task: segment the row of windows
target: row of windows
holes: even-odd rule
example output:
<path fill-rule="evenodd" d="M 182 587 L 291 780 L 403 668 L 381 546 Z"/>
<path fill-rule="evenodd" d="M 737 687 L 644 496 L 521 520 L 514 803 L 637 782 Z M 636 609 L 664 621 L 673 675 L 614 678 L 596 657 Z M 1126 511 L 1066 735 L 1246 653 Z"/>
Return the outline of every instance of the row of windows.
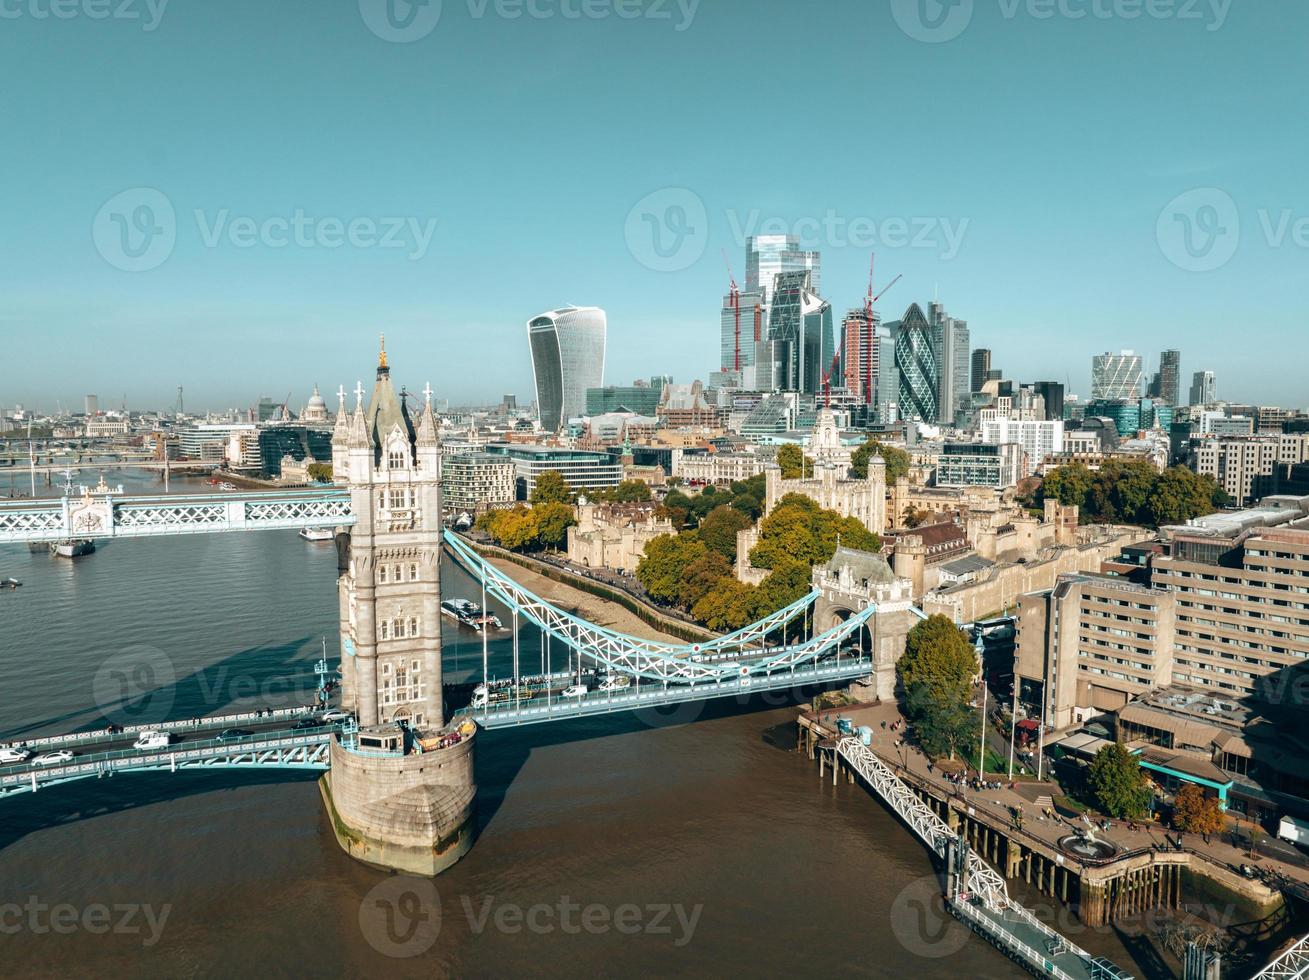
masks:
<path fill-rule="evenodd" d="M 418 616 L 410 616 L 381 621 L 378 626 L 379 640 L 400 639 L 420 636 Z"/>
<path fill-rule="evenodd" d="M 1239 677 L 1249 680 L 1254 680 L 1259 676 L 1251 672 L 1243 671 L 1219 665 L 1210 665 L 1184 659 L 1178 659 L 1177 664 L 1184 667 L 1206 670 L 1215 674 Z"/>
<path fill-rule="evenodd" d="M 406 565 L 397 563 L 389 564 L 379 564 L 377 568 L 377 584 L 400 583 L 406 581 L 419 581 L 419 565 L 415 562 L 411 562 Z"/>

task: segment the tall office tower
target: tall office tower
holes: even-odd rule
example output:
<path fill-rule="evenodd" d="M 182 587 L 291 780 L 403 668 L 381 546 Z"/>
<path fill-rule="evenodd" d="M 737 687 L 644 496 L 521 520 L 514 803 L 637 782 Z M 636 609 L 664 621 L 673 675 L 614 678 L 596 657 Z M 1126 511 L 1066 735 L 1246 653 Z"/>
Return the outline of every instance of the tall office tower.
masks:
<path fill-rule="evenodd" d="M 812 273 L 806 271 L 783 272 L 776 276 L 769 310 L 768 337 L 773 346 L 775 369 L 774 385 L 781 390 L 815 394 L 822 390 L 822 377 L 830 368 L 835 352 L 831 306 L 812 289 Z"/>
<path fill-rule="evenodd" d="M 880 376 L 880 315 L 873 311 L 871 319 L 865 306 L 849 310 L 843 321 L 841 348 L 841 377 L 845 388 L 859 404 L 872 405 L 876 403 L 878 383 Z"/>
<path fill-rule="evenodd" d="M 819 252 L 800 250 L 798 238 L 782 235 L 751 236 L 746 242 L 746 280 L 744 292 L 762 293 L 765 308 L 771 303 L 776 275 L 793 272 L 810 272 L 809 287 L 815 294 L 821 291 L 821 260 Z"/>
<path fill-rule="evenodd" d="M 966 321 L 950 317 L 940 303 L 932 302 L 929 306 L 929 319 L 932 329 L 934 351 L 938 367 L 937 418 L 940 423 L 948 425 L 953 424 L 956 412 L 970 404 L 970 365 L 969 334 Z"/>
<path fill-rule="evenodd" d="M 84 413 L 88 416 L 93 416 L 97 415 L 99 411 L 98 406 L 98 396 L 94 394 L 89 394 L 84 396 Z"/>
<path fill-rule="evenodd" d="M 895 361 L 897 371 L 899 414 L 901 418 L 936 424 L 938 418 L 937 394 L 939 375 L 932 338 L 932 328 L 918 304 L 912 303 L 903 318 L 894 325 Z"/>
<path fill-rule="evenodd" d="M 971 360 L 970 383 L 972 392 L 980 392 L 991 371 L 991 349 L 979 348 L 972 351 Z"/>
<path fill-rule="evenodd" d="M 1044 399 L 1045 413 L 1045 420 L 1062 420 L 1064 416 L 1064 403 L 1065 389 L 1064 384 L 1050 381 L 1034 382 L 1030 387 Z"/>
<path fill-rule="evenodd" d="M 1091 400 L 1123 400 L 1135 402 L 1141 397 L 1142 367 L 1142 358 L 1130 350 L 1123 350 L 1118 354 L 1106 353 L 1092 357 Z"/>
<path fill-rule="evenodd" d="M 1167 406 L 1176 407 L 1180 401 L 1180 351 L 1175 349 L 1169 349 L 1161 352 L 1158 376 L 1158 389 L 1155 393 Z"/>
<path fill-rule="evenodd" d="M 1216 394 L 1216 379 L 1215 372 L 1207 370 L 1194 373 L 1190 391 L 1189 404 L 1193 406 L 1202 406 L 1212 404 L 1217 401 Z"/>
<path fill-rule="evenodd" d="M 753 377 L 758 358 L 759 348 L 765 340 L 764 332 L 767 322 L 765 314 L 763 293 L 758 291 L 739 291 L 725 296 L 721 316 L 720 339 L 720 366 L 723 371 L 740 371 L 744 388 L 754 388 Z"/>
<path fill-rule="evenodd" d="M 594 307 L 565 307 L 538 315 L 527 322 L 527 329 L 534 376 L 538 414 L 542 427 L 548 431 L 557 431 L 568 419 L 585 414 L 587 389 L 603 387 L 603 379 L 607 322 L 604 310 Z"/>

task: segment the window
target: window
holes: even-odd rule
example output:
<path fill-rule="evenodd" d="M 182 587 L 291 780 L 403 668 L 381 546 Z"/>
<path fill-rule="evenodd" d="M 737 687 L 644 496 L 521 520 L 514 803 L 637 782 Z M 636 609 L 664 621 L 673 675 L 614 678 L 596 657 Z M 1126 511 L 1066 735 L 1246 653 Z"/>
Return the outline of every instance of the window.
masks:
<path fill-rule="evenodd" d="M 417 563 L 410 563 L 409 568 L 409 581 L 417 581 L 419 577 L 419 567 Z"/>
<path fill-rule="evenodd" d="M 381 640 L 385 640 L 389 639 L 389 633 L 390 623 L 384 620 L 379 623 L 379 636 Z"/>
<path fill-rule="evenodd" d="M 408 631 L 410 636 L 419 636 L 418 625 L 418 621 L 417 617 L 410 617 L 408 621 Z"/>
<path fill-rule="evenodd" d="M 378 566 L 378 584 L 387 584 L 388 580 L 389 566 L 384 564 Z"/>
<path fill-rule="evenodd" d="M 392 469 L 399 469 L 404 468 L 405 463 L 404 458 L 404 452 L 394 449 L 389 452 L 388 461 L 388 467 Z"/>

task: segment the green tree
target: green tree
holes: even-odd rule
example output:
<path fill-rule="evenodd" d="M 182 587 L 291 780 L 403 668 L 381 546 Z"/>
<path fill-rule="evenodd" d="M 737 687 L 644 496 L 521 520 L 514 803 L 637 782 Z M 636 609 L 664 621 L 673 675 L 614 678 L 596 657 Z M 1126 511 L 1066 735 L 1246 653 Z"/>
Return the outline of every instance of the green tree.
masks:
<path fill-rule="evenodd" d="M 777 452 L 776 459 L 777 464 L 781 469 L 782 479 L 795 479 L 810 475 L 814 472 L 812 460 L 807 459 L 798 445 L 789 443 L 780 447 Z"/>
<path fill-rule="evenodd" d="M 811 568 L 799 561 L 786 561 L 775 568 L 757 587 L 758 609 L 759 618 L 765 616 L 795 602 L 807 594 L 811 587 Z"/>
<path fill-rule="evenodd" d="M 691 610 L 711 591 L 717 587 L 723 580 L 731 578 L 732 571 L 730 563 L 721 553 L 709 551 L 685 567 L 680 583 L 679 600 L 684 608 Z"/>
<path fill-rule="evenodd" d="M 835 552 L 838 535 L 843 545 L 854 549 L 877 552 L 881 546 L 880 539 L 855 518 L 845 518 L 833 511 L 824 510 L 810 498 L 799 494 L 787 494 L 760 524 L 760 541 L 750 552 L 750 560 L 754 567 L 772 569 L 790 561 L 797 561 L 809 566 L 829 560 Z"/>
<path fill-rule="evenodd" d="M 314 480 L 325 483 L 333 481 L 333 466 L 329 463 L 315 462 L 308 465 L 307 470 L 309 477 Z"/>
<path fill-rule="evenodd" d="M 756 604 L 756 588 L 731 577 L 723 579 L 692 608 L 692 615 L 713 630 L 726 631 L 740 628 L 753 621 Z"/>
<path fill-rule="evenodd" d="M 536 542 L 541 548 L 560 549 L 567 545 L 567 529 L 576 523 L 574 509 L 570 504 L 554 502 L 540 504 L 532 509 L 532 518 L 536 527 Z"/>
<path fill-rule="evenodd" d="M 761 498 L 748 493 L 741 493 L 734 495 L 730 506 L 745 515 L 752 525 L 762 515 L 762 505 Z"/>
<path fill-rule="evenodd" d="M 648 484 L 638 480 L 625 480 L 612 490 L 610 499 L 622 503 L 649 501 L 652 497 L 652 492 Z"/>
<path fill-rule="evenodd" d="M 897 447 L 886 445 L 875 439 L 870 438 L 853 452 L 851 464 L 852 474 L 858 478 L 866 478 L 870 458 L 875 454 L 881 455 L 885 464 L 886 479 L 888 486 L 892 486 L 900 477 L 908 475 L 911 460 L 908 452 Z"/>
<path fill-rule="evenodd" d="M 1061 504 L 1067 506 L 1075 505 L 1080 507 L 1084 506 L 1093 481 L 1093 473 L 1083 463 L 1071 463 L 1051 470 L 1044 476 L 1041 487 L 1041 495 L 1043 499 L 1055 499 Z"/>
<path fill-rule="evenodd" d="M 752 522 L 749 517 L 730 504 L 720 504 L 707 514 L 700 524 L 699 530 L 700 538 L 710 550 L 723 556 L 730 562 L 736 559 L 737 533 L 751 526 Z"/>
<path fill-rule="evenodd" d="M 1114 743 L 1099 750 L 1092 760 L 1088 770 L 1088 784 L 1095 796 L 1099 808 L 1108 815 L 1118 818 L 1135 818 L 1145 814 L 1151 799 L 1151 791 L 1137 758 L 1120 743 Z"/>
<path fill-rule="evenodd" d="M 922 525 L 930 516 L 928 511 L 914 508 L 912 504 L 906 506 L 905 510 L 902 516 L 902 526 L 909 529 L 913 529 Z"/>
<path fill-rule="evenodd" d="M 947 756 L 952 760 L 958 755 L 968 756 L 971 750 L 980 744 L 981 732 L 981 714 L 967 704 L 958 701 L 938 702 L 929 683 L 917 682 L 908 687 L 906 693 L 906 713 L 914 722 L 919 743 L 927 754 L 933 757 Z"/>
<path fill-rule="evenodd" d="M 529 501 L 532 505 L 548 503 L 572 503 L 574 495 L 569 485 L 562 475 L 557 470 L 545 470 L 537 476 Z"/>
<path fill-rule="evenodd" d="M 707 550 L 696 534 L 683 534 L 675 535 L 661 535 L 648 542 L 637 568 L 637 578 L 650 596 L 658 601 L 671 604 L 680 600 L 681 582 L 687 566 L 707 554 Z"/>
<path fill-rule="evenodd" d="M 534 545 L 538 538 L 538 526 L 533 512 L 525 507 L 520 506 L 509 510 L 497 510 L 489 512 L 478 519 L 477 526 L 488 534 L 500 546 L 510 550 L 524 550 Z"/>
<path fill-rule="evenodd" d="M 938 614 L 916 624 L 907 635 L 905 652 L 896 663 L 897 674 L 906 692 L 920 685 L 938 705 L 967 704 L 973 680 L 980 667 L 975 650 L 965 634 L 949 618 Z"/>

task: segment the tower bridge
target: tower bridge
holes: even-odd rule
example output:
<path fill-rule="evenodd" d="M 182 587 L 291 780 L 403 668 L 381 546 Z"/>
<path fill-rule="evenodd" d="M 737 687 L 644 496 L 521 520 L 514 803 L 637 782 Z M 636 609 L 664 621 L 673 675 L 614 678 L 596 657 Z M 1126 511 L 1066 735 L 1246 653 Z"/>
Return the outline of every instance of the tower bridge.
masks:
<path fill-rule="evenodd" d="M 262 713 L 241 732 L 220 731 L 238 716 L 156 726 L 173 730 L 174 744 L 138 751 L 123 732 L 77 733 L 33 741 L 43 755 L 0 766 L 0 800 L 73 781 L 139 772 L 252 768 L 321 771 L 320 787 L 340 846 L 360 861 L 386 869 L 434 876 L 458 860 L 472 847 L 475 797 L 474 756 L 477 731 L 596 716 L 601 714 L 871 677 L 880 691 L 889 684 L 909 626 L 922 615 L 880 557 L 841 549 L 827 566 L 815 569 L 812 591 L 784 608 L 735 632 L 702 643 L 676 644 L 631 636 L 585 620 L 528 591 L 441 524 L 441 452 L 429 385 L 416 420 L 393 389 L 384 348 L 370 401 L 357 385 L 353 412 L 342 389 L 332 442 L 335 486 L 302 490 L 125 496 L 101 486 L 55 500 L 0 501 L 0 543 L 330 527 L 349 543 L 338 577 L 342 704 L 354 716 L 341 723 Z M 482 676 L 486 699 L 447 718 L 442 694 L 440 558 L 444 549 L 462 564 L 488 594 L 507 606 L 513 619 L 513 669 L 506 696 L 493 700 L 485 631 Z M 955 912 L 1031 965 L 1042 943 L 1048 975 L 1081 978 L 1066 945 L 1007 900 L 1002 879 L 973 854 L 955 875 L 980 902 L 952 893 Z M 544 645 L 563 644 L 578 667 L 605 681 L 597 687 L 531 688 L 523 677 L 518 632 L 520 618 L 539 627 Z M 840 754 L 883 795 L 938 856 L 954 861 L 939 831 L 903 807 L 908 791 L 856 741 L 846 739 Z"/>

